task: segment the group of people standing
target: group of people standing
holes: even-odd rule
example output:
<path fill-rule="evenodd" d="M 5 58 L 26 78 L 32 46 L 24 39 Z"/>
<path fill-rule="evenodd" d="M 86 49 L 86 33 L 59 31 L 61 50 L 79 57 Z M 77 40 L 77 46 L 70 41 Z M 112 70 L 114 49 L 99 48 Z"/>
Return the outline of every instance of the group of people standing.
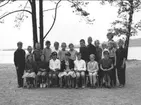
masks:
<path fill-rule="evenodd" d="M 67 46 L 65 42 L 64 41 L 61 45 L 61 51 L 59 48 L 59 42 L 55 42 L 54 45 L 54 49 L 50 48 L 51 43 L 50 41 L 46 41 L 46 46 L 47 47 L 42 50 L 40 47 L 40 43 L 36 43 L 34 51 L 30 45 L 27 49 L 28 53 L 26 55 L 25 51 L 22 48 L 22 42 L 18 42 L 17 44 L 18 48 L 15 52 L 14 55 L 14 63 L 16 68 L 17 74 L 18 83 L 18 87 L 22 87 L 25 86 L 29 88 L 34 87 L 38 87 L 42 88 L 49 87 L 58 87 L 73 88 L 77 88 L 81 87 L 84 88 L 87 86 L 92 88 L 101 87 L 105 87 L 109 88 L 113 87 L 118 86 L 117 81 L 118 79 L 119 83 L 119 87 L 124 87 L 125 83 L 125 75 L 126 61 L 126 57 L 124 45 L 124 41 L 121 39 L 116 42 L 113 40 L 113 36 L 112 32 L 107 34 L 108 42 L 101 43 L 101 47 L 99 40 L 94 41 L 94 45 L 93 42 L 92 37 L 88 37 L 88 43 L 87 47 L 84 39 L 80 39 L 80 45 L 79 52 L 75 50 L 74 46 L 71 42 L 68 46 L 69 50 L 67 50 Z"/>

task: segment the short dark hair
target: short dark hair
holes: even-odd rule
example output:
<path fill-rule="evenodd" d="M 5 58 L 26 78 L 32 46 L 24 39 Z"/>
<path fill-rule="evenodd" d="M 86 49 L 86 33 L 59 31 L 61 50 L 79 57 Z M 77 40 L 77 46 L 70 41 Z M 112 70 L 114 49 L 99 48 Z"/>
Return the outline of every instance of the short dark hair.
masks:
<path fill-rule="evenodd" d="M 61 44 L 61 48 L 63 44 L 64 45 L 67 47 L 66 43 L 64 42 Z"/>
<path fill-rule="evenodd" d="M 52 44 L 51 43 L 50 41 L 46 41 L 46 45 L 48 44 Z"/>
<path fill-rule="evenodd" d="M 104 55 L 108 54 L 109 56 L 109 52 L 108 51 L 104 51 L 103 54 Z"/>
<path fill-rule="evenodd" d="M 85 40 L 83 39 L 81 39 L 80 42 L 84 42 L 85 44 Z"/>
<path fill-rule="evenodd" d="M 77 56 L 82 54 L 79 52 L 78 51 Z"/>
<path fill-rule="evenodd" d="M 54 42 L 54 46 L 55 44 L 59 45 L 59 42 L 55 41 L 57 42 Z"/>
<path fill-rule="evenodd" d="M 71 42 L 69 45 L 70 48 L 70 46 L 74 46 Z"/>
<path fill-rule="evenodd" d="M 51 55 L 53 56 L 57 56 L 57 52 L 54 51 L 54 53 L 53 51 Z"/>
<path fill-rule="evenodd" d="M 18 45 L 22 45 L 23 43 L 21 41 L 16 44 Z"/>

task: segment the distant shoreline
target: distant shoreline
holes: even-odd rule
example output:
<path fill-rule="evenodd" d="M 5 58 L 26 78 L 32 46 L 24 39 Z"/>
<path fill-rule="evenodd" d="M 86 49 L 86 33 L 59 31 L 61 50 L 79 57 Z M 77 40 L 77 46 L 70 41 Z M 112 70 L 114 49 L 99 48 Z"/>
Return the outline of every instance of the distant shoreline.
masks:
<path fill-rule="evenodd" d="M 17 49 L 0 49 L 0 51 L 15 51 Z M 128 46 L 131 47 L 141 47 L 141 46 Z M 73 48 L 79 48 L 79 46 L 75 47 Z M 25 47 L 24 50 L 27 50 Z"/>

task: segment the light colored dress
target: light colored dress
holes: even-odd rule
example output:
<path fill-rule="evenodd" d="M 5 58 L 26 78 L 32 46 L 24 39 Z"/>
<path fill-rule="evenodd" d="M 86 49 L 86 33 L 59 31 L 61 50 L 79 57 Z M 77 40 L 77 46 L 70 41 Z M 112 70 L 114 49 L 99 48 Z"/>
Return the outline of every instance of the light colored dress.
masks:
<path fill-rule="evenodd" d="M 87 69 L 89 73 L 89 75 L 97 75 L 98 69 L 99 71 L 98 63 L 96 61 L 90 62 L 92 61 L 88 62 Z"/>

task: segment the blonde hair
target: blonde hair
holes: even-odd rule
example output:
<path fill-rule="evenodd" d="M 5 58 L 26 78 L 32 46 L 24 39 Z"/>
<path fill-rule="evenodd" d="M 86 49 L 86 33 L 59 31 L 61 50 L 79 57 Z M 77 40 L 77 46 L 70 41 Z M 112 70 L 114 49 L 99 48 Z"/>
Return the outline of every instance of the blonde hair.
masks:
<path fill-rule="evenodd" d="M 109 44 L 112 45 L 113 48 L 117 48 L 117 43 L 113 41 L 109 41 L 108 44 L 109 47 Z"/>
<path fill-rule="evenodd" d="M 107 42 L 103 42 L 101 45 L 102 49 L 103 49 L 107 48 L 108 46 Z M 106 48 L 104 48 L 104 47 L 105 47 Z"/>
<path fill-rule="evenodd" d="M 67 47 L 66 43 L 64 41 L 61 45 L 61 47 L 64 45 Z"/>
<path fill-rule="evenodd" d="M 95 55 L 94 54 L 90 54 L 90 58 L 91 57 L 95 58 Z"/>

